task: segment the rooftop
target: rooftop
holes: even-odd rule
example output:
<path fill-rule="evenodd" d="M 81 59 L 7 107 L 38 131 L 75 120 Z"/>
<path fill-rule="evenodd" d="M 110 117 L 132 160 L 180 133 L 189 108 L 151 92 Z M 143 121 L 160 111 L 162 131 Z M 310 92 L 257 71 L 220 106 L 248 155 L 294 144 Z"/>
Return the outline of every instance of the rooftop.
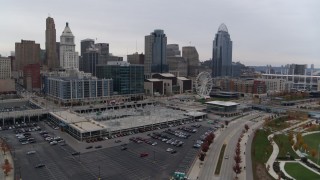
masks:
<path fill-rule="evenodd" d="M 208 101 L 210 102 L 206 102 L 206 104 L 214 105 L 225 106 L 232 106 L 239 105 L 239 103 L 237 103 L 229 101 Z"/>
<path fill-rule="evenodd" d="M 218 31 L 218 32 L 220 31 L 224 32 L 227 32 L 228 34 L 228 31 L 227 26 L 223 23 L 219 26 Z"/>
<path fill-rule="evenodd" d="M 60 111 L 56 112 L 52 112 L 51 114 L 57 118 L 58 118 L 66 124 L 67 124 L 71 127 L 72 127 L 83 133 L 84 132 L 96 131 L 105 129 L 106 127 L 100 123 L 93 120 L 93 119 L 80 116 L 76 114 L 69 111 Z"/>

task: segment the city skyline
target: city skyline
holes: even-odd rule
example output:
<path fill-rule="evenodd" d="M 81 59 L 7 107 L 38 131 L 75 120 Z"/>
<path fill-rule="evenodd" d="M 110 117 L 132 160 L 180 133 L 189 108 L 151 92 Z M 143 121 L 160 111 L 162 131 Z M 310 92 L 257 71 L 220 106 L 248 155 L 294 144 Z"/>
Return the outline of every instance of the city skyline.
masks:
<path fill-rule="evenodd" d="M 144 36 L 155 29 L 164 29 L 168 38 L 168 44 L 178 44 L 182 47 L 191 45 L 197 48 L 201 61 L 210 59 L 212 55 L 212 40 L 220 24 L 224 23 L 228 26 L 229 32 L 232 36 L 233 46 L 233 61 L 240 61 L 247 65 L 262 65 L 271 64 L 275 66 L 294 63 L 299 64 L 315 64 L 316 69 L 320 67 L 319 58 L 320 27 L 316 24 L 320 18 L 317 8 L 320 2 L 314 1 L 303 2 L 297 1 L 265 1 L 259 2 L 251 1 L 239 2 L 235 1 L 221 2 L 213 2 L 209 1 L 181 3 L 168 1 L 154 2 L 139 0 L 134 3 L 127 1 L 111 1 L 99 3 L 91 2 L 90 6 L 84 1 L 77 2 L 77 11 L 70 12 L 71 2 L 65 2 L 61 5 L 60 1 L 44 3 L 40 1 L 22 2 L 15 1 L 4 3 L 6 7 L 1 13 L 0 18 L 3 24 L 0 33 L 3 34 L 0 44 L 0 55 L 9 57 L 10 51 L 14 51 L 14 43 L 23 40 L 33 40 L 41 45 L 41 49 L 45 49 L 45 20 L 49 15 L 55 20 L 57 36 L 61 34 L 66 22 L 70 22 L 75 39 L 76 51 L 80 52 L 80 41 L 87 38 L 92 38 L 98 42 L 105 42 L 110 44 L 110 51 L 115 55 L 124 57 L 135 52 L 144 52 Z M 89 13 L 81 13 L 89 7 Z"/>

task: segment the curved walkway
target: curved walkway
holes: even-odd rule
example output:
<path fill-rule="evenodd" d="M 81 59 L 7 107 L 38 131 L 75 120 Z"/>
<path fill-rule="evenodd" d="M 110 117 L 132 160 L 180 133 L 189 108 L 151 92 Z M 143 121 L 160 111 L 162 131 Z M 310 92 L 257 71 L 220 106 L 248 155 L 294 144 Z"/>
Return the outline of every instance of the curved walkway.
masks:
<path fill-rule="evenodd" d="M 277 144 L 272 140 L 271 141 L 271 145 L 273 146 L 273 150 L 272 153 L 267 162 L 265 165 L 267 170 L 269 165 L 269 173 L 273 178 L 278 179 L 278 174 L 274 171 L 273 166 L 274 162 L 275 162 L 277 157 L 279 153 L 279 148 Z M 285 129 L 279 131 L 269 135 L 268 138 L 268 139 L 272 139 L 274 136 L 275 135 L 284 133 L 290 130 L 298 127 L 303 124 L 308 123 L 314 120 L 307 120 L 303 122 L 302 122 Z M 284 172 L 285 172 L 284 167 L 285 166 L 280 166 L 280 170 Z M 280 160 L 279 162 L 281 162 Z M 308 169 L 310 169 L 309 167 Z"/>
<path fill-rule="evenodd" d="M 14 165 L 12 157 L 10 152 L 6 152 L 5 155 L 2 150 L 0 153 L 0 163 L 1 167 L 4 163 L 5 159 L 8 159 L 9 163 L 11 164 L 13 169 L 8 173 L 8 176 L 5 176 L 4 171 L 1 169 L 3 168 L 1 168 L 0 173 L 0 179 L 7 180 L 14 180 Z"/>

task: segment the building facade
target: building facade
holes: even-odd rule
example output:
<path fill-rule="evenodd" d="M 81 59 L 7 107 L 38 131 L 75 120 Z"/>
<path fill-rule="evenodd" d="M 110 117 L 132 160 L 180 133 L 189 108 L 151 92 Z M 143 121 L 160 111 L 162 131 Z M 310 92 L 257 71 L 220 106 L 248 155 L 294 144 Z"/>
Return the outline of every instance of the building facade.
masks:
<path fill-rule="evenodd" d="M 73 35 L 69 26 L 67 22 L 66 25 L 66 26 L 60 37 L 60 67 L 66 69 L 71 69 L 73 68 L 78 69 L 79 67 L 79 57 L 78 52 L 75 51 L 74 35 Z"/>
<path fill-rule="evenodd" d="M 92 39 L 86 38 L 88 39 L 81 40 L 80 45 L 81 52 L 80 53 L 82 57 L 83 55 L 87 50 L 89 48 L 93 47 L 95 43 L 94 39 Z"/>
<path fill-rule="evenodd" d="M 199 59 L 199 55 L 195 47 L 191 46 L 185 46 L 187 47 L 182 47 L 182 57 L 187 60 L 188 65 L 187 70 L 188 68 L 188 76 L 196 77 L 198 75 L 199 71 L 199 66 L 200 62 Z"/>
<path fill-rule="evenodd" d="M 167 39 L 166 35 L 163 30 L 157 29 L 149 35 L 145 37 L 145 52 L 144 71 L 145 77 L 150 77 L 152 73 L 159 73 L 168 72 L 168 68 L 166 58 L 166 53 Z"/>
<path fill-rule="evenodd" d="M 38 63 L 36 64 L 29 64 L 25 66 L 24 65 L 23 72 L 24 76 L 23 77 L 23 84 L 26 90 L 31 91 L 40 91 L 41 86 L 40 77 L 40 64 Z"/>
<path fill-rule="evenodd" d="M 215 38 L 213 42 L 213 51 L 212 58 L 213 62 L 212 73 L 212 77 L 227 76 L 232 76 L 232 42 L 229 35 L 228 30 L 225 24 L 221 24 L 218 30 L 218 32 L 215 36 Z"/>
<path fill-rule="evenodd" d="M 168 56 L 167 59 L 167 61 L 170 73 L 171 72 L 176 72 L 177 76 L 187 77 L 188 75 L 188 64 L 185 58 L 184 58 L 180 56 Z"/>
<path fill-rule="evenodd" d="M 16 70 L 19 71 L 23 71 L 24 66 L 28 65 L 29 64 L 35 64 L 40 63 L 40 44 L 36 44 L 35 41 L 23 40 L 21 40 L 21 43 L 15 43 L 15 52 Z"/>
<path fill-rule="evenodd" d="M 92 99 L 98 99 L 103 97 L 107 97 L 111 96 L 113 91 L 112 84 L 112 79 L 98 79 L 94 77 L 86 77 L 82 78 L 72 77 L 47 77 L 45 80 L 45 92 L 48 97 L 60 103 L 65 104 L 71 103 L 77 101 Z"/>
<path fill-rule="evenodd" d="M 109 61 L 107 65 L 97 65 L 97 77 L 100 78 L 112 79 L 113 81 L 113 90 L 114 94 L 122 95 L 127 94 L 139 94 L 144 93 L 144 66 L 142 65 L 135 65 L 119 61 L 121 62 L 110 62 Z"/>
<path fill-rule="evenodd" d="M 139 64 L 143 65 L 144 63 L 145 55 L 143 53 L 139 54 L 138 53 L 137 51 L 136 53 L 128 55 L 127 56 L 127 62 L 131 64 Z"/>
<path fill-rule="evenodd" d="M 10 79 L 11 77 L 11 59 L 8 57 L 1 57 L 0 55 L 0 79 Z"/>
<path fill-rule="evenodd" d="M 46 56 L 45 65 L 47 65 L 48 69 L 51 70 L 59 67 L 59 62 L 57 57 L 56 40 L 56 31 L 55 26 L 54 19 L 50 17 L 49 16 L 46 20 L 46 29 L 45 33 L 46 35 L 45 40 Z"/>
<path fill-rule="evenodd" d="M 167 57 L 172 56 L 181 56 L 181 51 L 179 49 L 179 45 L 177 44 L 169 44 L 165 47 L 167 48 L 166 51 L 167 51 L 166 53 Z"/>

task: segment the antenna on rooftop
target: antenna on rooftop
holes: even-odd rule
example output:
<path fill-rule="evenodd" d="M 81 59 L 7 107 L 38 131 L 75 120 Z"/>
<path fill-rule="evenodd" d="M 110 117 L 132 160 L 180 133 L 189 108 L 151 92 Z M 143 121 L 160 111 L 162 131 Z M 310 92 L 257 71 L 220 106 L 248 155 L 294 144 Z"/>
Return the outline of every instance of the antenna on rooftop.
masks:
<path fill-rule="evenodd" d="M 136 41 L 136 53 L 137 51 L 137 39 Z"/>

